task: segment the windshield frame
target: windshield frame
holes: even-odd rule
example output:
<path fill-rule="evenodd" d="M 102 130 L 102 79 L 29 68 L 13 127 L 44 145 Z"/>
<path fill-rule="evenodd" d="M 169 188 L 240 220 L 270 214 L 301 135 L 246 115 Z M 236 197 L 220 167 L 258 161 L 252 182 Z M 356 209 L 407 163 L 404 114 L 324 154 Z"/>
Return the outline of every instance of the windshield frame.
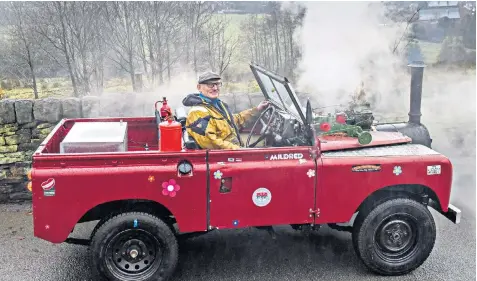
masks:
<path fill-rule="evenodd" d="M 306 119 L 300 104 L 296 95 L 291 85 L 286 77 L 282 77 L 267 70 L 254 63 L 250 63 L 250 67 L 255 78 L 265 98 L 273 104 L 297 119 L 301 124 L 306 124 Z M 271 78 L 270 81 L 274 88 L 276 89 L 275 80 L 283 85 L 286 90 L 289 97 L 296 109 L 298 115 L 288 109 L 286 104 L 283 101 L 280 93 L 277 94 L 279 101 L 274 100 L 276 99 L 271 98 L 259 74 L 259 73 Z"/>

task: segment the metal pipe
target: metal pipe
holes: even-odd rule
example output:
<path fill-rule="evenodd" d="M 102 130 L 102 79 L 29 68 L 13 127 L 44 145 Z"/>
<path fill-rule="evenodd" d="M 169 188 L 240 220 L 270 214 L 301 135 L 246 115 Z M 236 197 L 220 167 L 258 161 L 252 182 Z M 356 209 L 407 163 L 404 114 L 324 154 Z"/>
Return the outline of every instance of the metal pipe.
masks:
<path fill-rule="evenodd" d="M 422 91 L 423 73 L 425 65 L 423 64 L 410 64 L 411 70 L 411 74 L 410 97 L 410 110 L 408 114 L 409 116 L 409 123 L 421 124 L 421 109 Z"/>
<path fill-rule="evenodd" d="M 410 103 L 409 118 L 408 123 L 401 122 L 397 123 L 379 124 L 375 126 L 377 131 L 400 132 L 412 139 L 412 143 L 421 144 L 431 148 L 432 140 L 428 130 L 421 122 L 421 109 L 422 91 L 423 73 L 425 65 L 421 62 L 418 62 L 407 65 L 411 67 Z"/>

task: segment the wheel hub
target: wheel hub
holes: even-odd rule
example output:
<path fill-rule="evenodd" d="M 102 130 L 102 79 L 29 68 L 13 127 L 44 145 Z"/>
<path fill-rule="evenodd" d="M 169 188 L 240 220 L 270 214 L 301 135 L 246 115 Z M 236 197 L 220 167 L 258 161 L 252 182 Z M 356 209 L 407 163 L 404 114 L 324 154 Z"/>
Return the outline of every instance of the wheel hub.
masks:
<path fill-rule="evenodd" d="M 408 246 L 411 241 L 412 236 L 411 233 L 412 233 L 411 226 L 406 222 L 402 220 L 393 220 L 384 225 L 382 229 L 381 236 L 381 244 L 388 250 L 392 252 L 397 252 L 402 250 Z"/>
<path fill-rule="evenodd" d="M 148 252 L 152 252 L 151 256 L 153 256 L 154 252 L 148 250 L 148 246 L 142 241 L 137 239 L 130 239 L 132 240 L 128 240 L 122 244 L 120 257 L 131 263 L 134 263 L 142 260 L 146 258 Z"/>
<path fill-rule="evenodd" d="M 110 257 L 107 262 L 118 271 L 128 274 L 138 274 L 150 269 L 156 259 L 160 258 L 161 254 L 156 240 L 148 234 L 142 233 L 139 231 L 126 231 L 126 232 L 119 234 L 111 240 L 110 248 Z"/>
<path fill-rule="evenodd" d="M 139 254 L 138 250 L 134 249 L 130 251 L 130 255 L 134 260 L 138 255 Z"/>

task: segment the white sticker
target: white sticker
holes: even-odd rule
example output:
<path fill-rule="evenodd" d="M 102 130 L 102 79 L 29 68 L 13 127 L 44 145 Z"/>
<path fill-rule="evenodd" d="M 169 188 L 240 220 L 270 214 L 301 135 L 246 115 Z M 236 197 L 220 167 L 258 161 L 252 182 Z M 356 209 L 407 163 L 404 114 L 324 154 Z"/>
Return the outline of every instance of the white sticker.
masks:
<path fill-rule="evenodd" d="M 220 170 L 216 170 L 218 171 L 214 172 L 214 178 L 217 179 L 221 179 L 223 174 Z"/>
<path fill-rule="evenodd" d="M 271 192 L 266 188 L 259 188 L 254 191 L 252 196 L 252 200 L 255 205 L 259 207 L 263 207 L 267 205 L 271 202 L 272 196 Z"/>
<path fill-rule="evenodd" d="M 301 159 L 303 158 L 303 154 L 299 153 L 291 153 L 289 154 L 275 154 L 270 156 L 270 160 L 285 160 L 294 159 L 296 160 Z"/>
<path fill-rule="evenodd" d="M 427 175 L 434 175 L 441 174 L 441 165 L 435 165 L 431 166 L 427 166 Z"/>
<path fill-rule="evenodd" d="M 393 173 L 397 176 L 398 176 L 403 172 L 401 166 L 395 166 L 393 170 Z"/>
<path fill-rule="evenodd" d="M 307 173 L 308 177 L 310 178 L 315 176 L 315 170 L 309 169 Z"/>

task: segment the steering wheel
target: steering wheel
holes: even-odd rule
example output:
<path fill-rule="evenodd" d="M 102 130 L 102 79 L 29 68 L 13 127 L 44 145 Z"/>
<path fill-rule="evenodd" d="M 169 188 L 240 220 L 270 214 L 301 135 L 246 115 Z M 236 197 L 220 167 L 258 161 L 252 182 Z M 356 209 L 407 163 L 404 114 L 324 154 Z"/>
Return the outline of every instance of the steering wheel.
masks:
<path fill-rule="evenodd" d="M 246 147 L 254 147 L 261 141 L 266 137 L 268 136 L 267 132 L 269 127 L 270 127 L 271 121 L 275 118 L 273 118 L 276 112 L 275 107 L 274 108 L 271 104 L 263 111 L 255 122 L 248 136 L 246 144 Z M 260 132 L 260 137 L 254 143 L 250 144 L 250 140 L 254 131 L 254 130 L 257 125 L 259 121 L 262 125 L 262 128 Z M 265 118 L 266 113 L 268 112 L 271 111 L 267 121 Z"/>

